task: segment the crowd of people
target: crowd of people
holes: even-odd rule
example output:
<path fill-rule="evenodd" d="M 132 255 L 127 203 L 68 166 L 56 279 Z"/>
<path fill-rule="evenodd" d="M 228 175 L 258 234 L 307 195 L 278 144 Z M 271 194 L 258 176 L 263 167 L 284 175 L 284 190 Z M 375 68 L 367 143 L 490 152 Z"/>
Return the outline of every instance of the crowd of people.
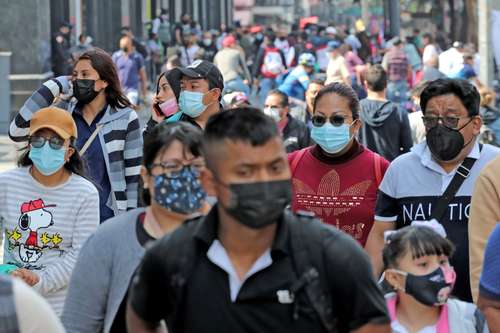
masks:
<path fill-rule="evenodd" d="M 69 26 L 64 24 L 54 41 L 64 61 L 59 64 L 60 73 L 32 93 L 11 123 L 10 139 L 26 143 L 16 169 L 0 173 L 0 223 L 4 244 L 4 255 L 0 269 L 0 332 L 371 332 L 419 333 L 500 332 L 500 147 L 500 115 L 495 93 L 477 78 L 477 59 L 472 46 L 454 42 L 444 52 L 441 37 L 415 30 L 405 38 L 369 32 L 359 20 L 351 30 L 343 26 L 310 24 L 287 31 L 258 26 L 222 27 L 220 31 L 205 31 L 186 14 L 178 24 L 170 24 L 165 10 L 152 22 L 148 42 L 144 43 L 127 28 L 122 29 L 118 51 L 111 54 L 89 44 L 89 38 L 82 35 L 70 59 L 65 54 Z M 139 121 L 137 106 L 149 91 L 153 92 L 148 123 Z"/>

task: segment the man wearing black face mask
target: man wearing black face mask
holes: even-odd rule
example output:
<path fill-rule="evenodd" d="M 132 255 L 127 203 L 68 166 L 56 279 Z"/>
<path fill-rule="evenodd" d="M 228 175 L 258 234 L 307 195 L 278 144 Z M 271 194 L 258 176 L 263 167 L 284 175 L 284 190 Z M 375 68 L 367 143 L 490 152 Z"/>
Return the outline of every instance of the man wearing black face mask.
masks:
<path fill-rule="evenodd" d="M 381 252 L 384 242 L 384 232 L 388 230 L 399 229 L 415 221 L 428 221 L 434 219 L 443 225 L 449 238 L 457 249 L 450 261 L 455 268 L 458 277 L 453 293 L 462 300 L 472 302 L 469 280 L 468 225 L 471 197 L 476 179 L 482 168 L 491 160 L 500 154 L 500 149 L 489 145 L 480 145 L 476 139 L 480 131 L 482 121 L 479 115 L 479 94 L 475 87 L 465 80 L 439 79 L 429 83 L 420 95 L 420 104 L 426 129 L 426 141 L 413 147 L 412 151 L 397 158 L 389 167 L 379 189 L 375 213 L 375 222 L 368 239 L 366 249 L 371 256 L 376 273 L 381 273 Z"/>
<path fill-rule="evenodd" d="M 290 172 L 278 128 L 273 120 L 255 108 L 239 108 L 213 115 L 205 128 L 204 145 L 207 167 L 202 174 L 202 181 L 211 194 L 217 196 L 218 202 L 206 218 L 188 221 L 167 239 L 162 239 L 147 252 L 131 286 L 127 317 L 129 332 L 156 332 L 160 321 L 165 319 L 170 332 L 390 332 L 384 301 L 373 278 L 368 258 L 352 238 L 309 217 L 296 215 L 285 209 L 291 198 Z"/>

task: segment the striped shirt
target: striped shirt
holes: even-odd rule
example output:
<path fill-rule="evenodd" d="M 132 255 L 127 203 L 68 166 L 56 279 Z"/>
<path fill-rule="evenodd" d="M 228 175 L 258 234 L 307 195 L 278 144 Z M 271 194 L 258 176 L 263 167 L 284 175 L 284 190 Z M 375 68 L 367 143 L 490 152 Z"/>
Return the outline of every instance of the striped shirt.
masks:
<path fill-rule="evenodd" d="M 36 181 L 31 175 L 28 166 L 11 170 L 0 174 L 0 239 L 5 234 L 3 262 L 34 271 L 41 279 L 34 287 L 51 305 L 57 314 L 61 314 L 64 303 L 67 287 L 81 247 L 86 240 L 95 230 L 99 223 L 99 204 L 98 193 L 94 185 L 80 176 L 74 174 L 63 184 L 53 187 L 46 187 Z"/>
<path fill-rule="evenodd" d="M 408 72 L 408 60 L 406 54 L 404 50 L 398 49 L 393 47 L 387 54 L 387 64 L 388 80 L 392 82 L 406 80 Z"/>
<path fill-rule="evenodd" d="M 135 111 L 130 108 L 119 109 L 109 106 L 98 124 L 104 125 L 98 135 L 102 149 L 111 186 L 111 194 L 107 203 L 108 207 L 112 208 L 116 215 L 138 206 L 138 184 L 142 159 L 143 143 L 138 117 Z M 9 134 L 10 138 L 16 142 L 28 140 L 30 121 L 33 114 L 42 108 L 52 105 L 55 98 L 70 91 L 68 77 L 62 76 L 47 81 L 28 98 L 10 125 Z M 67 110 L 72 113 L 77 105 L 74 98 L 69 102 L 61 102 L 57 106 Z"/>

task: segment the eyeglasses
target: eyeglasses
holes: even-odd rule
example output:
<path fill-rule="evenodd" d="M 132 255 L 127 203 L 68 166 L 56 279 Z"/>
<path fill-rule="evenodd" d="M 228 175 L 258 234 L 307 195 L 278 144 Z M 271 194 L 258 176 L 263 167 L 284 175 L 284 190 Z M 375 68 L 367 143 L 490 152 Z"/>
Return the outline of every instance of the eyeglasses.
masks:
<path fill-rule="evenodd" d="M 197 176 L 199 176 L 201 171 L 205 166 L 204 162 L 198 161 L 200 162 L 194 162 L 191 164 L 184 164 L 177 162 L 169 161 L 171 162 L 167 162 L 155 163 L 150 165 L 150 170 L 156 169 L 170 178 L 178 178 L 181 176 L 183 169 L 187 169 L 193 172 Z"/>
<path fill-rule="evenodd" d="M 42 148 L 48 141 L 50 147 L 55 150 L 60 150 L 63 146 L 65 141 L 61 138 L 56 136 L 49 137 L 51 138 L 46 138 L 42 136 L 31 136 L 29 139 L 29 144 L 34 148 Z"/>
<path fill-rule="evenodd" d="M 439 120 L 446 127 L 452 129 L 457 129 L 460 120 L 466 118 L 471 118 L 468 116 L 460 117 L 444 116 L 446 117 L 436 116 L 423 116 L 422 119 L 426 128 L 431 128 L 436 126 L 439 124 Z"/>
<path fill-rule="evenodd" d="M 312 117 L 312 122 L 313 126 L 317 127 L 321 127 L 328 121 L 334 126 L 338 127 L 344 124 L 346 119 L 351 118 L 349 117 L 345 117 L 341 115 L 335 114 L 337 115 L 333 115 L 329 118 L 322 116 L 317 115 Z"/>

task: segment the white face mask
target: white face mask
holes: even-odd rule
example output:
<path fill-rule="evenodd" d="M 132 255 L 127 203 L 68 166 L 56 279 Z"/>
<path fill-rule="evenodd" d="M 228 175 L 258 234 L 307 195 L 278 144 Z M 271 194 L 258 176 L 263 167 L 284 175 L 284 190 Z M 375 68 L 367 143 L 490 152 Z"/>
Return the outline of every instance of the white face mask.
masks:
<path fill-rule="evenodd" d="M 267 107 L 263 109 L 264 114 L 265 114 L 270 117 L 277 122 L 281 121 L 281 117 L 279 109 L 274 107 Z"/>

